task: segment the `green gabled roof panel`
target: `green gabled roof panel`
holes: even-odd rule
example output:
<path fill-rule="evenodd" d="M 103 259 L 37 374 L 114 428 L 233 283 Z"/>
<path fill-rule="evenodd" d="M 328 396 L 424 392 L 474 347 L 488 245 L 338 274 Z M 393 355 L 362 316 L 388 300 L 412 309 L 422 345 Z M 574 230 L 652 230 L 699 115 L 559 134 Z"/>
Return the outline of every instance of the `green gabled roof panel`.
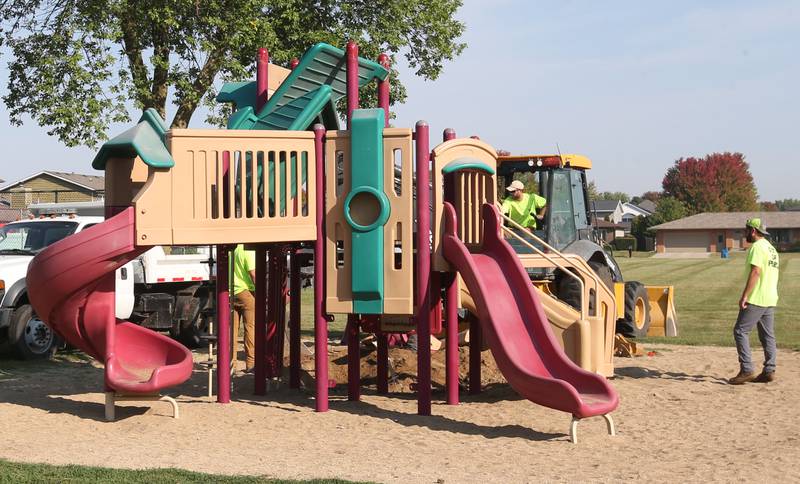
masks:
<path fill-rule="evenodd" d="M 234 104 L 237 110 L 247 107 L 255 107 L 257 92 L 257 86 L 255 81 L 247 81 L 243 82 L 228 82 L 223 85 L 216 97 L 216 101 L 224 103 L 228 102 Z"/>
<path fill-rule="evenodd" d="M 151 108 L 144 112 L 137 125 L 129 129 L 105 143 L 99 150 L 92 163 L 93 168 L 103 171 L 109 158 L 127 158 L 139 156 L 147 165 L 158 168 L 169 168 L 174 166 L 174 161 L 165 144 L 166 125 L 155 110 Z"/>

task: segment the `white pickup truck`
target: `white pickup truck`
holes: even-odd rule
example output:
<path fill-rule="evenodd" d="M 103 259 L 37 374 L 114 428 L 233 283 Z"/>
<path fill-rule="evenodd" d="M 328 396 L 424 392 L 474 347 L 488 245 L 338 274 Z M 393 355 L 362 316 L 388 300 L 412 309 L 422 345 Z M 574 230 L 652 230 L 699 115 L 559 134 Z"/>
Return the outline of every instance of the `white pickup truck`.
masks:
<path fill-rule="evenodd" d="M 127 319 L 149 328 L 168 332 L 190 346 L 196 346 L 205 330 L 213 293 L 209 285 L 210 249 L 203 247 L 154 247 L 116 272 L 116 317 Z M 83 213 L 102 213 L 102 202 L 67 204 L 44 204 L 29 207 L 36 217 L 10 223 L 0 228 L 0 342 L 7 341 L 18 356 L 28 359 L 47 357 L 53 354 L 59 343 L 58 338 L 33 311 L 29 303 L 25 279 L 29 262 L 42 249 L 55 242 L 103 221 L 103 216 L 78 214 Z"/>

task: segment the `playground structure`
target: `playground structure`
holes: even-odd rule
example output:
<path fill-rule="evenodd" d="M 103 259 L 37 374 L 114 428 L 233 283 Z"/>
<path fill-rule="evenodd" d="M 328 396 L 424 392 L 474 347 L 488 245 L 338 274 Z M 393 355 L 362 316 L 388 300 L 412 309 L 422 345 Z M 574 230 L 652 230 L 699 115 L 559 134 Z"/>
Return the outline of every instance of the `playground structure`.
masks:
<path fill-rule="evenodd" d="M 443 143 L 431 150 L 427 123 L 419 121 L 413 130 L 388 127 L 389 71 L 386 55 L 375 62 L 360 57 L 354 42 L 344 50 L 317 43 L 288 71 L 269 66 L 266 50 L 259 51 L 256 82 L 227 84 L 217 99 L 236 104 L 227 130 L 168 129 L 153 111 L 147 111 L 137 125 L 104 145 L 92 165 L 106 171 L 106 211 L 108 220 L 41 252 L 31 264 L 28 275 L 32 305 L 65 340 L 105 363 L 107 415 L 112 420 L 115 399 L 155 398 L 158 391 L 188 380 L 192 369 L 191 353 L 169 338 L 114 318 L 113 271 L 152 245 L 217 245 L 219 267 L 228 267 L 227 252 L 240 242 L 256 249 L 256 344 L 255 393 L 266 394 L 266 380 L 282 375 L 285 293 L 281 287 L 288 273 L 291 298 L 289 325 L 290 387 L 300 388 L 299 248 L 313 248 L 316 411 L 328 411 L 328 324 L 331 313 L 348 314 L 348 399 L 359 400 L 359 330 L 375 332 L 378 345 L 378 393 L 388 392 L 388 333 L 414 331 L 418 334 L 418 414 L 431 414 L 430 334 L 446 333 L 447 402 L 458 404 L 458 307 L 468 307 L 478 317 L 470 323 L 470 393 L 480 392 L 480 350 L 484 337 L 511 386 L 530 401 L 572 414 L 571 438 L 575 442 L 577 420 L 602 414 L 614 434 L 610 413 L 618 406 L 618 396 L 602 375 L 612 374 L 615 296 L 584 263 L 550 247 L 533 258 L 538 264 L 573 270 L 582 290 L 583 307 L 571 313 L 545 298 L 530 282 L 522 262 L 507 243 L 496 203 L 497 151 L 479 139 L 456 139 L 453 130 L 446 130 Z M 228 368 L 231 359 L 228 274 L 223 270 L 217 272 L 217 368 Z M 359 88 L 373 82 L 378 84 L 378 109 L 359 108 Z M 218 402 L 230 402 L 230 372 L 217 371 Z M 339 129 L 335 104 L 346 97 L 346 129 Z M 270 83 L 273 74 L 284 79 Z"/>

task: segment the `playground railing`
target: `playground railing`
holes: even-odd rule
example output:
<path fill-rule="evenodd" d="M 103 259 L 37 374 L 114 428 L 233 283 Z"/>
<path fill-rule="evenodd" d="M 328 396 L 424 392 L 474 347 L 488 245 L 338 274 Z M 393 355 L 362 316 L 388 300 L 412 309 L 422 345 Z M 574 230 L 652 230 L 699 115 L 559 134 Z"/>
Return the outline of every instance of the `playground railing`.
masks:
<path fill-rule="evenodd" d="M 136 211 L 136 240 L 138 245 L 209 244 L 270 242 L 314 240 L 316 236 L 316 206 L 308 196 L 315 193 L 314 136 L 311 132 L 173 129 L 167 133 L 167 144 L 175 162 L 172 168 L 148 168 L 147 181 L 134 200 Z"/>

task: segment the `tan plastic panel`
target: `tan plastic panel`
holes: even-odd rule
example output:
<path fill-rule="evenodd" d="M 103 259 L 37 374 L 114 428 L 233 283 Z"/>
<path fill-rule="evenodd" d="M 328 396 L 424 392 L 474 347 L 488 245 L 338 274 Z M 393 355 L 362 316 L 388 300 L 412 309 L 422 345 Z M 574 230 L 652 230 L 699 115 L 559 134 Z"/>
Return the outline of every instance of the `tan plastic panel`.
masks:
<path fill-rule="evenodd" d="M 105 202 L 107 206 L 128 206 L 132 205 L 133 200 L 136 195 L 146 183 L 148 176 L 148 170 L 147 166 L 139 157 L 134 158 L 113 158 L 108 160 L 105 171 Z"/>
<path fill-rule="evenodd" d="M 315 206 L 306 194 L 315 192 L 314 134 L 309 132 L 175 129 L 167 132 L 167 143 L 176 165 L 168 169 L 148 168 L 148 178 L 144 187 L 135 198 L 136 218 L 136 241 L 138 245 L 205 244 L 272 242 L 315 240 L 316 235 Z M 275 193 L 268 193 L 270 165 L 275 177 Z M 223 160 L 227 152 L 230 160 L 229 176 L 223 177 Z M 290 176 L 292 162 L 297 164 L 295 181 Z M 257 165 L 262 160 L 264 168 L 258 181 Z M 282 170 L 286 173 L 284 183 L 279 183 Z M 264 188 L 261 194 L 256 189 L 260 183 Z M 237 193 L 237 182 L 242 189 Z"/>
<path fill-rule="evenodd" d="M 485 163 L 492 168 L 496 170 L 496 150 L 490 145 L 479 140 L 459 138 L 442 143 L 434 148 L 432 155 L 432 170 L 431 175 L 432 189 L 432 215 L 431 226 L 433 234 L 433 246 L 432 271 L 449 272 L 451 268 L 442 255 L 442 239 L 444 231 L 443 208 L 444 197 L 442 168 L 451 162 L 463 158 L 471 158 Z M 471 213 L 474 209 L 476 220 L 480 220 L 479 214 L 480 204 L 473 206 L 476 200 L 473 196 L 482 197 L 491 203 L 495 202 L 495 177 L 484 176 L 492 181 L 483 186 L 483 195 L 480 195 L 478 180 L 471 180 L 462 176 L 461 195 L 456 199 L 464 201 L 461 207 L 455 207 L 458 214 Z M 469 230 L 473 231 L 479 228 L 479 224 L 472 221 Z M 459 228 L 462 225 L 459 215 Z M 468 189 L 469 193 L 464 193 L 464 189 Z"/>
<path fill-rule="evenodd" d="M 388 188 L 385 192 L 390 202 L 391 212 L 384 229 L 384 314 L 409 315 L 414 313 L 414 297 L 413 284 L 414 280 L 412 244 L 413 240 L 413 148 L 412 133 L 411 129 L 387 128 L 384 132 L 384 186 Z M 344 218 L 344 200 L 351 189 L 350 168 L 351 151 L 349 131 L 336 131 L 327 133 L 326 150 L 326 236 L 325 245 L 328 277 L 326 283 L 326 310 L 330 313 L 352 313 L 353 309 L 351 276 L 350 241 L 352 230 Z M 400 268 L 395 268 L 395 240 L 400 241 L 401 251 L 399 256 Z M 337 261 L 337 240 L 343 249 L 343 261 Z M 395 158 L 399 161 L 399 178 L 395 184 Z M 399 195 L 394 191 L 397 185 L 400 189 Z"/>

